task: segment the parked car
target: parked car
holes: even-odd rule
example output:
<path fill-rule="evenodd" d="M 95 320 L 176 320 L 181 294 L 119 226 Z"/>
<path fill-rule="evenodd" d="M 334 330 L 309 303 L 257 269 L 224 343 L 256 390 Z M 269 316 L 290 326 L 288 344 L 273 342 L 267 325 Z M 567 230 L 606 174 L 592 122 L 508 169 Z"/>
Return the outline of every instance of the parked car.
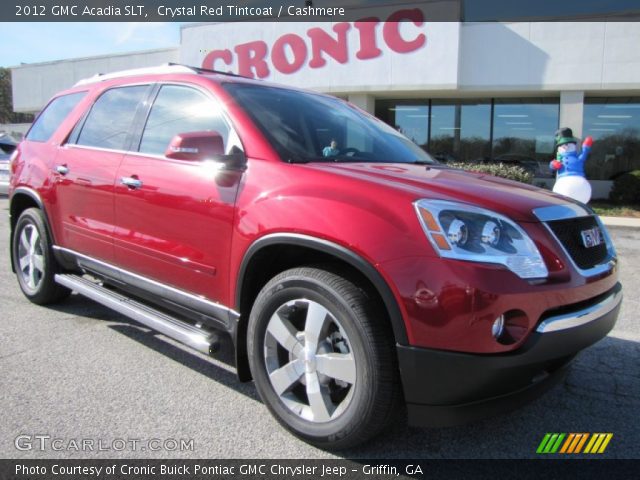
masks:
<path fill-rule="evenodd" d="M 22 293 L 35 304 L 51 304 L 76 291 L 200 352 L 213 354 L 227 336 L 234 345 L 239 380 L 253 380 L 264 403 L 281 424 L 302 439 L 324 448 L 348 448 L 376 435 L 406 408 L 412 425 L 447 426 L 507 411 L 529 401 L 561 380 L 575 354 L 606 336 L 615 324 L 621 300 L 615 249 L 603 224 L 588 207 L 547 191 L 502 179 L 455 170 L 436 163 L 418 146 L 374 117 L 335 97 L 194 68 L 175 65 L 93 77 L 52 98 L 17 149 L 10 189 L 11 258 Z M 323 157 L 328 130 L 337 144 L 335 155 Z"/>
<path fill-rule="evenodd" d="M 0 195 L 7 195 L 9 186 L 10 168 L 9 164 L 11 155 L 16 147 L 16 143 L 7 135 L 0 135 Z"/>

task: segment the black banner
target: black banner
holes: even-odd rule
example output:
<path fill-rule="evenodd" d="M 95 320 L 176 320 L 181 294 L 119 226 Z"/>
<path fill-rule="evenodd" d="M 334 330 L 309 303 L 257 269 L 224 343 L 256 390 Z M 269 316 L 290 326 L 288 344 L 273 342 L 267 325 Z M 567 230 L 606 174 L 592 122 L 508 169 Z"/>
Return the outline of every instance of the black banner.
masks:
<path fill-rule="evenodd" d="M 343 459 L 335 460 L 152 460 L 49 460 L 0 460 L 0 479 L 13 480 L 59 479 L 104 480 L 144 480 L 161 479 L 165 480 L 258 479 L 278 480 L 329 479 L 341 480 L 380 479 L 453 479 L 457 478 L 480 479 L 524 479 L 533 478 L 549 480 L 554 479 L 587 478 L 628 479 L 637 478 L 640 460 L 585 460 L 581 459 L 561 460 L 350 460 Z"/>
<path fill-rule="evenodd" d="M 400 8 L 420 8 L 429 22 L 450 21 L 483 22 L 508 21 L 640 21 L 640 6 L 636 0 L 567 0 L 561 3 L 554 0 L 398 0 L 242 0 L 234 1 L 202 0 L 4 0 L 0 4 L 0 22 L 122 22 L 126 21 L 147 22 L 212 22 L 277 21 L 288 22 L 317 21 L 330 22 L 367 20 L 376 17 L 381 20 Z"/>
<path fill-rule="evenodd" d="M 366 20 L 374 17 L 385 18 L 400 8 L 420 8 L 430 21 L 459 21 L 461 17 L 461 0 L 383 1 L 339 0 L 259 0 L 243 1 L 176 0 L 9 0 L 0 2 L 0 20 L 13 22 L 28 21 L 33 22 L 50 21 L 59 22 L 108 22 L 113 21 L 162 22 L 172 21 L 189 22 L 292 21 L 296 22 L 311 21 L 335 22 L 344 21 Z"/>

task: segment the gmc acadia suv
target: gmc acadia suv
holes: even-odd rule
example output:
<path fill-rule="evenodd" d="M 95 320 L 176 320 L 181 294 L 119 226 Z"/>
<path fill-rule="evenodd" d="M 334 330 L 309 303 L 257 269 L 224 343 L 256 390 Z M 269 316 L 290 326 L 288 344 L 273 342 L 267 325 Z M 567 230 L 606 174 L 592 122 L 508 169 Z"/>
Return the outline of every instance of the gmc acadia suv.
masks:
<path fill-rule="evenodd" d="M 601 221 L 588 207 L 547 191 L 485 175 L 467 173 L 440 165 L 404 136 L 351 104 L 329 96 L 186 66 L 169 65 L 93 77 L 52 98 L 12 157 L 10 195 L 12 264 L 25 297 L 40 306 L 58 301 L 75 291 L 205 354 L 214 353 L 222 334 L 234 343 L 238 377 L 243 381 L 253 379 L 263 401 L 279 422 L 302 439 L 325 448 L 344 448 L 363 442 L 389 424 L 405 403 L 410 424 L 432 426 L 449 425 L 509 410 L 531 399 L 560 380 L 574 355 L 605 336 L 615 324 L 621 300 L 614 247 Z"/>

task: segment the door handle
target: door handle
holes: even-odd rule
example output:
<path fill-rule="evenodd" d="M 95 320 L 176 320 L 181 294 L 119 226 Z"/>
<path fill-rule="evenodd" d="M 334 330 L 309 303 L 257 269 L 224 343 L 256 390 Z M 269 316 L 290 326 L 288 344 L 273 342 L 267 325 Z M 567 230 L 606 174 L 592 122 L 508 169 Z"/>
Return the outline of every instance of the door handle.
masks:
<path fill-rule="evenodd" d="M 121 183 L 132 189 L 138 189 L 143 185 L 142 181 L 134 177 L 122 177 L 121 179 Z"/>
<path fill-rule="evenodd" d="M 61 175 L 65 175 L 69 172 L 69 168 L 65 165 L 57 165 L 55 169 L 56 172 Z"/>

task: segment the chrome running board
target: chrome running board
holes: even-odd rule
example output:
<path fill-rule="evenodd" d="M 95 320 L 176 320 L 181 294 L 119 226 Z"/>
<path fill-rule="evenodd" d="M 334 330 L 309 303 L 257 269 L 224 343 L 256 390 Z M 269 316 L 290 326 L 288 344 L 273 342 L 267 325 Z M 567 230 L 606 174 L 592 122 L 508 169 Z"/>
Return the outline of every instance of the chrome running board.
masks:
<path fill-rule="evenodd" d="M 217 350 L 219 337 L 215 332 L 202 329 L 173 317 L 104 287 L 78 275 L 66 274 L 56 274 L 54 278 L 57 283 L 66 287 L 132 319 L 158 332 L 182 343 L 202 353 L 210 354 Z"/>

